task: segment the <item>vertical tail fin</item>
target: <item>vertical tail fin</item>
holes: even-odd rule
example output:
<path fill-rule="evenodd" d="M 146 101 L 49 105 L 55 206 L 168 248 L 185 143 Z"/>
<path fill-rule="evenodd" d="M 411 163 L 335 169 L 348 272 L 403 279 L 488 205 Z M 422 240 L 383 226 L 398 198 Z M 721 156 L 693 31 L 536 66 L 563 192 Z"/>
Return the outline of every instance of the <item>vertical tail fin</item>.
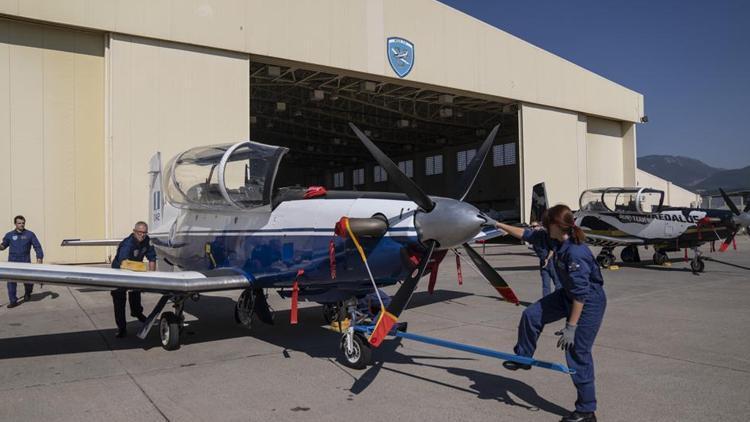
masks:
<path fill-rule="evenodd" d="M 529 223 L 534 222 L 541 223 L 543 214 L 548 208 L 547 194 L 544 182 L 533 185 L 531 202 Z"/>
<path fill-rule="evenodd" d="M 163 224 L 164 210 L 164 201 L 162 189 L 162 175 L 161 156 L 160 152 L 157 152 L 151 159 L 149 164 L 150 186 L 149 211 L 149 228 L 155 228 L 160 226 Z"/>

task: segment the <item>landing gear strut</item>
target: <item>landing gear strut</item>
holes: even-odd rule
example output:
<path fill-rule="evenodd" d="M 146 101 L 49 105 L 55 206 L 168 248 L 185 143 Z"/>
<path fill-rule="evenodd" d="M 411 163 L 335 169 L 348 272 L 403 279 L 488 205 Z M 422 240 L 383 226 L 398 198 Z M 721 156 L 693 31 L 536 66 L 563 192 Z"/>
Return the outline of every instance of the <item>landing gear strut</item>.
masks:
<path fill-rule="evenodd" d="M 350 327 L 345 331 L 341 339 L 340 346 L 343 355 L 342 363 L 348 367 L 355 369 L 364 369 L 372 361 L 372 349 L 369 343 L 362 333 L 354 329 L 358 320 L 362 319 L 362 315 L 357 310 L 357 302 L 356 298 L 350 298 L 343 305 L 346 309 L 351 319 Z"/>
<path fill-rule="evenodd" d="M 621 258 L 623 262 L 628 263 L 633 263 L 640 262 L 640 258 L 637 246 L 632 245 L 624 248 L 621 252 Z"/>
<path fill-rule="evenodd" d="M 339 321 L 342 309 L 341 303 L 340 302 L 333 304 L 325 304 L 323 308 L 323 317 L 326 323 L 330 324 L 335 321 Z"/>
<path fill-rule="evenodd" d="M 603 248 L 596 258 L 597 263 L 604 268 L 608 268 L 615 263 L 615 257 L 612 252 L 613 248 Z"/>

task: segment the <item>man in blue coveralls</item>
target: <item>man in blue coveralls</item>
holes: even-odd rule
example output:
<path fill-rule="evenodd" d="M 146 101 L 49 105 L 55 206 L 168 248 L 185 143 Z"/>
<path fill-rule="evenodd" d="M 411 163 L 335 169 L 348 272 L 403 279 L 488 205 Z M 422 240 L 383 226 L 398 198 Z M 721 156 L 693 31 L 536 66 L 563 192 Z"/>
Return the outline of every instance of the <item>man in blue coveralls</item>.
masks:
<path fill-rule="evenodd" d="M 148 236 L 148 227 L 145 222 L 140 221 L 135 224 L 132 234 L 119 243 L 115 258 L 112 262 L 111 267 L 117 269 L 121 268 L 122 263 L 127 260 L 131 261 L 142 262 L 145 256 L 149 262 L 148 267 L 149 271 L 156 271 L 156 254 Z M 111 292 L 113 300 L 115 318 L 118 329 L 116 337 L 121 339 L 127 335 L 126 326 L 125 308 L 126 302 L 126 289 L 116 289 Z M 141 296 L 140 291 L 129 291 L 127 295 L 127 299 L 130 303 L 131 316 L 135 317 L 142 322 L 146 320 L 141 303 Z"/>
<path fill-rule="evenodd" d="M 14 218 L 15 229 L 5 234 L 0 245 L 0 251 L 10 247 L 8 262 L 18 262 L 31 263 L 30 251 L 33 246 L 36 255 L 37 263 L 41 264 L 43 261 L 43 251 L 40 243 L 34 233 L 25 229 L 25 218 L 19 215 Z M 18 299 L 16 295 L 17 282 L 8 282 L 7 287 L 10 304 L 9 302 L 8 308 L 15 308 L 18 304 Z M 33 283 L 24 283 L 25 288 L 24 297 L 24 302 L 30 301 L 33 288 Z"/>

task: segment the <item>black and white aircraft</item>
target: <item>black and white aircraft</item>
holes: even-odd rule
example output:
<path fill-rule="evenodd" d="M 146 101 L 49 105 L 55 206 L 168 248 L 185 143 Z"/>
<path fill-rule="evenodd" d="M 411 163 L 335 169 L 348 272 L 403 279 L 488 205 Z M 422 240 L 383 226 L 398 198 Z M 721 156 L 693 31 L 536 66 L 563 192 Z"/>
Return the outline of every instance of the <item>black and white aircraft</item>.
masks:
<path fill-rule="evenodd" d="M 652 260 L 659 266 L 668 260 L 667 253 L 689 248 L 695 252 L 690 264 L 693 272 L 702 272 L 705 266 L 699 247 L 708 242 L 723 241 L 720 250 L 725 251 L 741 228 L 747 228 L 750 223 L 750 204 L 741 212 L 722 189 L 722 195 L 730 210 L 663 206 L 664 192 L 655 189 L 639 187 L 611 187 L 586 190 L 581 195 L 579 201 L 580 209 L 575 212 L 576 224 L 585 231 L 588 243 L 603 248 L 596 258 L 601 266 L 607 268 L 615 262 L 613 251 L 615 247 L 623 247 L 621 257 L 624 262 L 639 262 L 637 246 L 652 246 L 655 251 Z"/>

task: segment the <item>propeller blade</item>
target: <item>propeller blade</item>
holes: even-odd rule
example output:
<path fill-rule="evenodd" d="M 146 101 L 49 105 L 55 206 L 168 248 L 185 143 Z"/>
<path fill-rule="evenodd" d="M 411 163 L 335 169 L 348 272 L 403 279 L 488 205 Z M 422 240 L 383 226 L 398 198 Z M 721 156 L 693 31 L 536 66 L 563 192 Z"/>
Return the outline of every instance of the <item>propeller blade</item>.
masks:
<path fill-rule="evenodd" d="M 725 193 L 723 189 L 719 188 L 720 193 L 722 196 L 726 204 L 735 215 L 739 215 L 741 214 L 739 210 L 728 195 Z"/>
<path fill-rule="evenodd" d="M 461 202 L 468 194 L 481 169 L 483 163 L 494 141 L 500 125 L 498 123 L 492 130 L 486 139 L 478 150 L 470 163 L 466 168 L 462 177 L 458 185 L 457 197 Z"/>
<path fill-rule="evenodd" d="M 746 212 L 750 211 L 750 201 L 748 201 L 743 210 L 743 213 L 748 213 Z"/>
<path fill-rule="evenodd" d="M 428 241 L 426 251 L 415 270 L 406 279 L 393 297 L 385 312 L 381 312 L 380 316 L 369 339 L 369 343 L 375 347 L 379 346 L 388 334 L 397 321 L 401 313 L 405 308 L 417 286 L 420 279 L 424 273 L 434 250 L 437 242 L 433 241 Z"/>
<path fill-rule="evenodd" d="M 362 132 L 350 121 L 349 125 L 356 135 L 372 155 L 378 163 L 386 172 L 390 181 L 397 185 L 399 189 L 421 208 L 429 213 L 434 207 L 434 203 L 415 182 L 405 175 L 391 159 L 386 155 Z"/>
<path fill-rule="evenodd" d="M 500 294 L 506 301 L 518 305 L 519 301 L 514 292 L 507 283 L 489 264 L 486 260 L 479 255 L 469 244 L 465 243 L 463 247 L 480 272 L 484 277 Z"/>
<path fill-rule="evenodd" d="M 725 239 L 720 248 L 720 252 L 725 252 L 729 247 L 734 239 L 736 234 L 737 234 L 737 230 L 733 232 Z"/>

